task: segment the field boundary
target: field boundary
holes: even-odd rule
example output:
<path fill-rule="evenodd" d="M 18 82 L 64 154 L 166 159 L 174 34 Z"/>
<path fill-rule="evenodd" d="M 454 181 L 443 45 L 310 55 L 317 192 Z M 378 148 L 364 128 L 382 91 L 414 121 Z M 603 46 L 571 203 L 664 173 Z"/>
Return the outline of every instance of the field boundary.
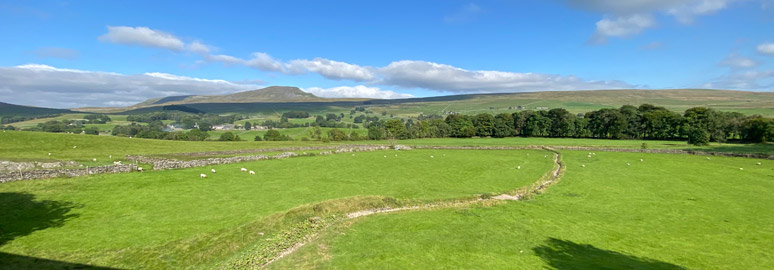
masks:
<path fill-rule="evenodd" d="M 673 149 L 644 149 L 622 148 L 596 147 L 570 146 L 544 146 L 540 145 L 528 146 L 438 146 L 412 145 L 411 147 L 418 149 L 460 150 L 526 150 L 547 149 L 573 151 L 590 151 L 613 152 L 644 153 L 673 154 L 699 155 L 704 156 L 718 156 L 733 157 L 774 160 L 774 154 L 735 153 L 725 152 L 716 152 L 695 150 Z"/>

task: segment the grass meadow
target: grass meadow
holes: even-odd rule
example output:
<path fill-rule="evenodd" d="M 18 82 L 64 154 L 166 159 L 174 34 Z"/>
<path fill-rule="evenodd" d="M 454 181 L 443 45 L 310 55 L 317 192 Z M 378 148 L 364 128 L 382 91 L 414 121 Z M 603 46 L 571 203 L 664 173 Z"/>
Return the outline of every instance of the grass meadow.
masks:
<path fill-rule="evenodd" d="M 94 175 L 90 177 L 12 182 L 0 185 L 0 212 L 12 218 L 0 220 L 0 227 L 11 234 L 0 243 L 0 252 L 93 265 L 126 268 L 208 267 L 229 255 L 218 253 L 220 246 L 204 247 L 198 245 L 203 241 L 210 243 L 218 241 L 223 245 L 245 245 L 244 236 L 232 233 L 239 227 L 300 206 L 355 196 L 384 196 L 402 200 L 430 200 L 469 197 L 484 193 L 509 191 L 532 183 L 553 166 L 551 158 L 545 158 L 547 151 L 498 151 L 434 150 L 390 151 L 380 151 L 285 159 L 213 166 L 217 173 L 209 173 L 210 167 L 125 174 Z M 253 177 L 239 171 L 242 166 L 258 172 Z M 206 179 L 199 179 L 199 173 L 209 174 Z"/>
<path fill-rule="evenodd" d="M 564 152 L 564 160 L 568 167 L 561 181 L 533 200 L 506 203 L 491 207 L 471 207 L 430 211 L 416 211 L 379 214 L 332 227 L 314 241 L 271 266 L 276 269 L 594 269 L 769 269 L 774 263 L 774 215 L 767 214 L 774 206 L 774 161 L 764 161 L 762 165 L 756 165 L 757 160 L 714 157 L 710 160 L 700 156 L 626 153 L 598 153 L 590 159 L 585 152 Z"/>

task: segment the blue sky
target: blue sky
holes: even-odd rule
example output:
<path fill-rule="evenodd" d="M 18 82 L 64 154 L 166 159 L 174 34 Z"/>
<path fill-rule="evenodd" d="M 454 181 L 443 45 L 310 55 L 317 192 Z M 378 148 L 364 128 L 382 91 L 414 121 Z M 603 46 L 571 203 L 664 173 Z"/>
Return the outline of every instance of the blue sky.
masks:
<path fill-rule="evenodd" d="M 632 0 L 475 1 L 279 1 L 270 4 L 251 1 L 222 4 L 191 1 L 106 1 L 72 2 L 62 1 L 0 1 L 0 102 L 52 107 L 117 106 L 130 105 L 155 96 L 223 94 L 275 85 L 296 86 L 320 96 L 397 98 L 476 93 L 601 89 L 627 89 L 702 88 L 774 91 L 774 2 L 767 0 Z"/>

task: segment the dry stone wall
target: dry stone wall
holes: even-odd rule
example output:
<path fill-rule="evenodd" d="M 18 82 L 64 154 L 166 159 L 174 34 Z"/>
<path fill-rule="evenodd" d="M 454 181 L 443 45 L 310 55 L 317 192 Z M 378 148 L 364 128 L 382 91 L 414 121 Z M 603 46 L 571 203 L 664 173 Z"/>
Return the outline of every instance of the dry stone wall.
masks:
<path fill-rule="evenodd" d="M 95 174 L 112 173 L 122 173 L 136 171 L 138 167 L 135 165 L 105 165 L 107 166 L 89 167 L 78 169 L 64 169 L 42 170 L 33 170 L 12 172 L 0 173 L 0 183 L 15 181 L 37 179 L 41 179 L 59 177 L 77 177 Z"/>
<path fill-rule="evenodd" d="M 20 162 L 4 161 L 0 161 L 0 172 L 16 172 L 20 170 L 24 171 L 27 170 L 46 169 L 50 169 L 66 167 L 76 167 L 80 165 L 79 163 L 73 161 L 59 162 Z"/>

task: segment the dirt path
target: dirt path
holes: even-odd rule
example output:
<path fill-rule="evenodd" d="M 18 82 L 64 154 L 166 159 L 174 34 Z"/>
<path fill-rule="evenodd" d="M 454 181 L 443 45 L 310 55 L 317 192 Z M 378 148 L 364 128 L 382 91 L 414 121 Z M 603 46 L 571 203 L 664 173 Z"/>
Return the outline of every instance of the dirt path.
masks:
<path fill-rule="evenodd" d="M 561 160 L 561 154 L 557 151 L 551 148 L 545 147 L 541 147 L 541 149 L 554 153 L 554 168 L 529 187 L 520 189 L 510 193 L 503 194 L 486 199 L 480 198 L 465 201 L 461 201 L 449 203 L 433 203 L 395 208 L 385 208 L 367 209 L 353 212 L 346 214 L 346 220 L 355 219 L 375 214 L 405 211 L 424 211 L 437 209 L 454 208 L 466 206 L 487 201 L 520 200 L 527 198 L 531 195 L 539 193 L 559 181 L 563 173 L 566 168 Z M 295 244 L 291 247 L 282 251 L 276 256 L 260 267 L 265 268 L 272 263 L 293 253 L 316 239 L 318 232 L 306 238 L 304 241 Z"/>

